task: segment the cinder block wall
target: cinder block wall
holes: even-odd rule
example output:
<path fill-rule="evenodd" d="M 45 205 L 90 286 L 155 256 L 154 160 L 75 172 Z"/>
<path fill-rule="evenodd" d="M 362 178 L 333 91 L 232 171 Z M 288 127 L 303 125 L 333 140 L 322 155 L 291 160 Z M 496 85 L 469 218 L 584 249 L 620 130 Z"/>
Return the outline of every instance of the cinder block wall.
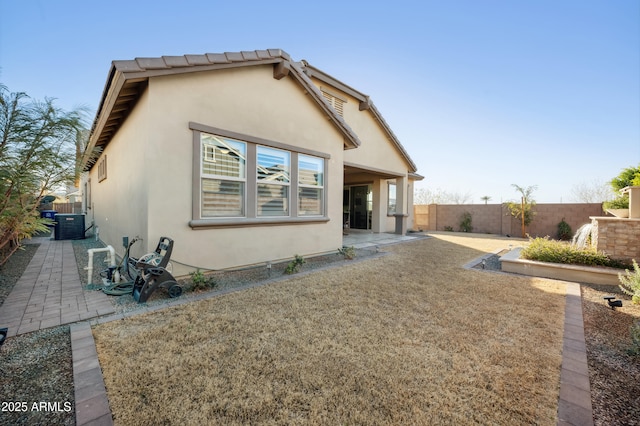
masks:
<path fill-rule="evenodd" d="M 590 216 L 604 216 L 605 214 L 600 203 L 580 203 L 578 204 L 537 204 L 534 209 L 536 214 L 527 232 L 534 237 L 538 236 L 543 237 L 548 235 L 554 239 L 557 235 L 557 225 L 563 218 L 570 226 L 574 234 L 579 227 L 585 224 L 591 223 Z M 513 229 L 513 235 L 521 236 L 521 225 Z"/>
<path fill-rule="evenodd" d="M 521 238 L 521 222 L 510 215 L 508 209 L 502 204 L 474 204 L 444 205 L 432 204 L 430 205 L 415 205 L 414 210 L 416 219 L 414 228 L 425 230 L 436 230 L 441 231 L 450 226 L 455 231 L 459 231 L 462 214 L 468 211 L 472 216 L 473 232 L 515 236 Z M 533 221 L 526 231 L 531 237 L 543 236 L 557 237 L 557 225 L 563 218 L 570 226 L 574 233 L 581 226 L 591 222 L 590 216 L 604 216 L 600 203 L 578 203 L 576 204 L 537 204 L 534 209 L 536 214 Z"/>
<path fill-rule="evenodd" d="M 598 251 L 603 251 L 613 258 L 628 260 L 633 259 L 640 260 L 640 219 L 628 219 L 606 218 L 599 217 L 592 220 L 592 240 L 595 246 Z"/>

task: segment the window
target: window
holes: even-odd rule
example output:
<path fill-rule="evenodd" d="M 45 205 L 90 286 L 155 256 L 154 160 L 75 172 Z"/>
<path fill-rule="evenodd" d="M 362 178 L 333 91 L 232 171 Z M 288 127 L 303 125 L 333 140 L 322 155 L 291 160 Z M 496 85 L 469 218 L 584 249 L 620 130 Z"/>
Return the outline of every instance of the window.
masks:
<path fill-rule="evenodd" d="M 85 213 L 87 210 L 91 210 L 92 206 L 91 205 L 91 180 L 92 179 L 88 178 L 84 185 L 84 195 L 83 193 L 84 200 L 84 207 Z"/>
<path fill-rule="evenodd" d="M 298 212 L 301 216 L 314 215 L 324 215 L 324 159 L 300 154 L 298 157 L 298 179 L 299 203 Z"/>
<path fill-rule="evenodd" d="M 327 161 L 331 155 L 302 147 L 277 142 L 190 122 L 189 126 L 193 133 L 193 172 L 192 219 L 188 224 L 193 228 L 249 226 L 259 226 L 265 224 L 276 224 L 328 222 L 326 189 Z"/>
<path fill-rule="evenodd" d="M 289 211 L 290 160 L 290 153 L 285 151 L 261 146 L 257 146 L 257 216 L 289 216 Z"/>
<path fill-rule="evenodd" d="M 246 151 L 246 144 L 235 140 L 207 134 L 201 134 L 201 192 L 201 217 L 241 217 L 245 215 Z"/>
<path fill-rule="evenodd" d="M 396 214 L 396 183 L 389 182 L 388 185 L 388 215 L 391 215 Z"/>
<path fill-rule="evenodd" d="M 107 178 L 107 158 L 105 154 L 101 159 L 98 164 L 98 182 L 101 182 Z"/>

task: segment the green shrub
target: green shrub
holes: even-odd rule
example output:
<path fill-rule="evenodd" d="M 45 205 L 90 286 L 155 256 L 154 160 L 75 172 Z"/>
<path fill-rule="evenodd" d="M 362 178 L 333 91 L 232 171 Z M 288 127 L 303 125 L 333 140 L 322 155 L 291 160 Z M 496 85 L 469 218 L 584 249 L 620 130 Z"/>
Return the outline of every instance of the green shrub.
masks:
<path fill-rule="evenodd" d="M 554 263 L 583 265 L 590 266 L 603 266 L 619 268 L 625 268 L 625 264 L 617 260 L 609 258 L 605 253 L 587 248 L 576 248 L 565 242 L 552 240 L 548 237 L 542 238 L 539 237 L 534 239 L 530 238 L 529 245 L 521 251 L 520 257 L 524 259 Z"/>
<path fill-rule="evenodd" d="M 640 268 L 634 258 L 633 263 L 633 267 L 634 271 L 632 273 L 627 269 L 625 270 L 626 276 L 619 272 L 618 276 L 621 283 L 619 286 L 622 291 L 626 294 L 632 297 L 632 302 L 636 304 L 640 304 Z"/>
<path fill-rule="evenodd" d="M 300 270 L 299 269 L 306 261 L 303 257 L 296 254 L 294 258 L 287 266 L 285 270 L 286 275 L 287 274 L 291 274 L 296 273 Z"/>
<path fill-rule="evenodd" d="M 472 232 L 473 228 L 472 223 L 472 217 L 471 213 L 467 212 L 465 212 L 461 215 L 460 230 L 462 232 Z"/>
<path fill-rule="evenodd" d="M 351 247 L 343 246 L 344 247 L 338 249 L 338 253 L 343 255 L 345 259 L 350 260 L 354 259 L 356 256 L 356 252 L 354 247 L 352 245 Z"/>
<path fill-rule="evenodd" d="M 563 218 L 559 224 L 558 222 L 558 239 L 566 241 L 571 239 L 573 235 L 572 230 L 569 224 Z"/>
<path fill-rule="evenodd" d="M 444 231 L 451 232 L 455 231 L 454 230 L 452 226 L 444 226 Z"/>
<path fill-rule="evenodd" d="M 605 201 L 603 204 L 603 210 L 612 209 L 628 209 L 629 207 L 629 199 L 628 195 L 624 195 L 613 199 L 615 200 Z"/>
<path fill-rule="evenodd" d="M 192 285 L 192 290 L 206 290 L 215 287 L 216 283 L 213 277 L 207 277 L 199 268 L 194 272 L 190 273 Z"/>

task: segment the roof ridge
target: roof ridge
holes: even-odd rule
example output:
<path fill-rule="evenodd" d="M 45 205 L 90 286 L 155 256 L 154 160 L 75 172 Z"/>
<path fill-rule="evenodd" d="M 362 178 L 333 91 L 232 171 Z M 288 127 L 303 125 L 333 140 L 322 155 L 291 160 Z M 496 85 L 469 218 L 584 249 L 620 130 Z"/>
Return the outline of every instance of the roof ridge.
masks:
<path fill-rule="evenodd" d="M 116 70 L 124 73 L 133 72 L 142 72 L 152 70 L 159 70 L 175 68 L 183 68 L 207 65 L 226 64 L 231 64 L 235 62 L 241 62 L 280 59 L 291 61 L 290 55 L 282 49 L 266 49 L 262 50 L 216 53 L 194 54 L 179 55 L 177 56 L 166 55 L 158 57 L 138 57 L 128 60 L 116 60 L 112 61 L 112 65 Z"/>

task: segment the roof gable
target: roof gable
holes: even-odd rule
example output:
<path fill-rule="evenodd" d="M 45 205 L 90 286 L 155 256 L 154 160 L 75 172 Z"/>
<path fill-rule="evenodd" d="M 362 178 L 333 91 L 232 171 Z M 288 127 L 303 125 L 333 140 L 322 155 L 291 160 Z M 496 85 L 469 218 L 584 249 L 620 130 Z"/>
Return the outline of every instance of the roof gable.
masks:
<path fill-rule="evenodd" d="M 401 155 L 407 162 L 410 168 L 409 173 L 416 173 L 417 167 L 382 115 L 371 100 L 369 96 L 362 93 L 329 75 L 315 67 L 309 65 L 307 61 L 303 60 L 299 64 L 305 74 L 323 82 L 328 85 L 333 87 L 351 96 L 359 101 L 359 111 L 368 111 L 381 126 L 391 142 Z"/>
<path fill-rule="evenodd" d="M 305 94 L 309 95 L 337 129 L 343 134 L 345 150 L 360 146 L 360 140 L 344 120 L 324 99 L 320 91 L 312 82 L 300 64 L 293 62 L 287 53 L 279 49 L 205 54 L 201 55 L 167 56 L 156 58 L 138 58 L 131 60 L 113 61 L 92 128 L 87 153 L 91 152 L 97 147 L 106 147 L 145 90 L 151 77 L 194 72 L 201 72 L 238 67 L 273 64 L 273 77 L 279 80 L 288 76 L 294 79 L 301 87 Z M 93 165 L 90 156 L 86 154 L 82 162 L 84 169 L 89 170 Z"/>

